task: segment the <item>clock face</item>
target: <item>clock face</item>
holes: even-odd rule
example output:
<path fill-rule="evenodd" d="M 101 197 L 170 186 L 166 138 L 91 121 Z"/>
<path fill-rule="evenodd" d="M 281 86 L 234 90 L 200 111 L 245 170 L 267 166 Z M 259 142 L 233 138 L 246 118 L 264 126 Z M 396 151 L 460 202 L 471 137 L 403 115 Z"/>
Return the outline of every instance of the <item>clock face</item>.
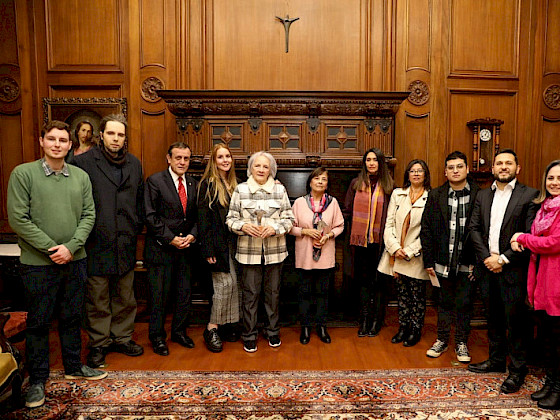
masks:
<path fill-rule="evenodd" d="M 492 136 L 491 131 L 487 129 L 484 129 L 480 130 L 480 140 L 486 142 L 490 140 Z"/>

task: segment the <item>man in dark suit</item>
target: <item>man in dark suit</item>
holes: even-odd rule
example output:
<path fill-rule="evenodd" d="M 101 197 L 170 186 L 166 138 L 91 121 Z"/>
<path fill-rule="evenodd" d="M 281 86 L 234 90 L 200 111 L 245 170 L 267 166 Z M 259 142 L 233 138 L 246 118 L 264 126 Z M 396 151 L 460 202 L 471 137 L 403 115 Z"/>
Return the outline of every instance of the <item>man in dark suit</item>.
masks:
<path fill-rule="evenodd" d="M 144 255 L 148 268 L 148 276 L 150 288 L 151 310 L 149 337 L 155 353 L 164 356 L 169 354 L 164 326 L 166 304 L 172 285 L 174 285 L 173 296 L 175 307 L 171 328 L 171 340 L 189 348 L 194 347 L 194 342 L 186 333 L 191 292 L 191 263 L 192 253 L 191 244 L 195 241 L 197 233 L 196 180 L 185 174 L 190 164 L 191 150 L 187 144 L 177 141 L 169 147 L 167 156 L 168 168 L 149 177 L 146 182 L 145 193 L 145 203 L 147 232 Z"/>
<path fill-rule="evenodd" d="M 491 187 L 478 193 L 469 227 L 478 263 L 475 269 L 475 277 L 480 278 L 482 296 L 486 304 L 487 312 L 489 347 L 489 359 L 483 362 L 469 365 L 468 370 L 479 373 L 496 372 L 505 372 L 508 349 L 510 354 L 509 375 L 500 388 L 503 393 L 517 392 L 523 384 L 527 372 L 526 361 L 528 340 L 530 336 L 527 307 L 525 302 L 527 293 L 527 275 L 529 251 L 518 253 L 511 250 L 510 241 L 515 232 L 529 232 L 538 207 L 533 201 L 539 191 L 519 183 L 516 178 L 520 170 L 517 156 L 512 149 L 504 149 L 497 152 L 493 162 L 492 172 L 495 180 Z"/>

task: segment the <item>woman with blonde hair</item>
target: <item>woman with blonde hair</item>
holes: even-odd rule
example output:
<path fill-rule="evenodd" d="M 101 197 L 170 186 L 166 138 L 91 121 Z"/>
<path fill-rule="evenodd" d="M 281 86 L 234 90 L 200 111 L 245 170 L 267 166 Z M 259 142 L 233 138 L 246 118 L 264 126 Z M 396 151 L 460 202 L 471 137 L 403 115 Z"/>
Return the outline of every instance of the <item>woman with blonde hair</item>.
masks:
<path fill-rule="evenodd" d="M 198 229 L 201 253 L 208 263 L 212 272 L 213 294 L 210 320 L 203 334 L 206 346 L 212 352 L 220 352 L 224 348 L 217 327 L 227 325 L 226 341 L 237 341 L 236 333 L 234 324 L 239 321 L 240 311 L 239 291 L 236 270 L 236 265 L 233 258 L 235 242 L 225 223 L 231 197 L 237 185 L 233 158 L 230 149 L 226 144 L 220 143 L 213 147 L 207 167 L 199 184 L 198 197 Z"/>

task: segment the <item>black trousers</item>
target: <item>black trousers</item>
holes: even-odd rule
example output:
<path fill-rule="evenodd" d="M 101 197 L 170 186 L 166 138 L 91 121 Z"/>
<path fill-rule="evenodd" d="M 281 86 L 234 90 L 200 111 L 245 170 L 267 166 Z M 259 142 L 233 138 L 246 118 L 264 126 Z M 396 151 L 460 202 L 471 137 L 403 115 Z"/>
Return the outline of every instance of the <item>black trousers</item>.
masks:
<path fill-rule="evenodd" d="M 319 269 L 307 270 L 299 269 L 300 281 L 298 289 L 299 310 L 302 326 L 310 326 L 314 323 L 317 325 L 326 325 L 326 319 L 328 311 L 328 297 L 329 285 L 332 272 L 332 269 Z M 315 311 L 312 310 L 315 305 Z"/>
<path fill-rule="evenodd" d="M 536 313 L 538 321 L 538 333 L 543 339 L 544 348 L 542 354 L 544 358 L 544 366 L 548 377 L 549 375 L 551 378 L 560 379 L 560 316 L 553 316 L 549 315 L 544 311 L 538 310 Z"/>
<path fill-rule="evenodd" d="M 366 247 L 354 246 L 354 275 L 356 282 L 360 288 L 360 306 L 362 316 L 368 316 L 383 323 L 385 317 L 387 293 L 386 288 L 387 277 L 377 271 L 377 266 L 380 258 L 379 249 L 380 245 L 376 243 L 371 243 Z"/>
<path fill-rule="evenodd" d="M 164 264 L 156 264 L 148 266 L 148 277 L 150 289 L 150 295 L 151 311 L 149 327 L 149 338 L 151 341 L 158 340 L 166 340 L 166 333 L 164 328 L 165 320 L 165 311 L 168 299 L 171 293 L 174 305 L 173 318 L 171 328 L 171 334 L 185 333 L 188 323 L 188 312 L 190 307 L 191 293 L 191 261 L 190 256 L 185 253 L 178 253 L 172 262 Z"/>
<path fill-rule="evenodd" d="M 509 371 L 518 372 L 526 370 L 527 356 L 527 348 L 530 338 L 530 328 L 528 308 L 526 304 L 527 287 L 526 280 L 520 273 L 505 270 L 496 274 L 484 269 L 481 281 L 481 294 L 486 307 L 487 313 L 489 348 L 489 359 L 497 363 L 505 363 L 508 353 L 510 357 Z"/>
<path fill-rule="evenodd" d="M 461 272 L 457 273 L 452 273 L 446 278 L 438 276 L 440 284 L 438 310 L 437 336 L 439 340 L 448 343 L 452 324 L 455 320 L 455 344 L 462 342 L 466 343 L 470 334 L 470 323 L 472 315 L 474 295 L 476 291 L 476 283 L 468 279 L 468 273 Z"/>

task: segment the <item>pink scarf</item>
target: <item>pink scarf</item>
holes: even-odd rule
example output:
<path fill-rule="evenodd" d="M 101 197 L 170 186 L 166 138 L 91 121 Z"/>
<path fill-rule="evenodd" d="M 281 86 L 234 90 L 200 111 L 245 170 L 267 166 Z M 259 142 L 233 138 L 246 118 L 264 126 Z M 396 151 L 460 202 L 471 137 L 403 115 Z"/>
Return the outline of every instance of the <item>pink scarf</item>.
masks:
<path fill-rule="evenodd" d="M 556 217 L 560 211 L 560 195 L 555 197 L 549 197 L 544 200 L 541 206 L 536 215 L 535 219 L 531 228 L 531 234 L 539 236 L 547 232 L 556 218 Z"/>

